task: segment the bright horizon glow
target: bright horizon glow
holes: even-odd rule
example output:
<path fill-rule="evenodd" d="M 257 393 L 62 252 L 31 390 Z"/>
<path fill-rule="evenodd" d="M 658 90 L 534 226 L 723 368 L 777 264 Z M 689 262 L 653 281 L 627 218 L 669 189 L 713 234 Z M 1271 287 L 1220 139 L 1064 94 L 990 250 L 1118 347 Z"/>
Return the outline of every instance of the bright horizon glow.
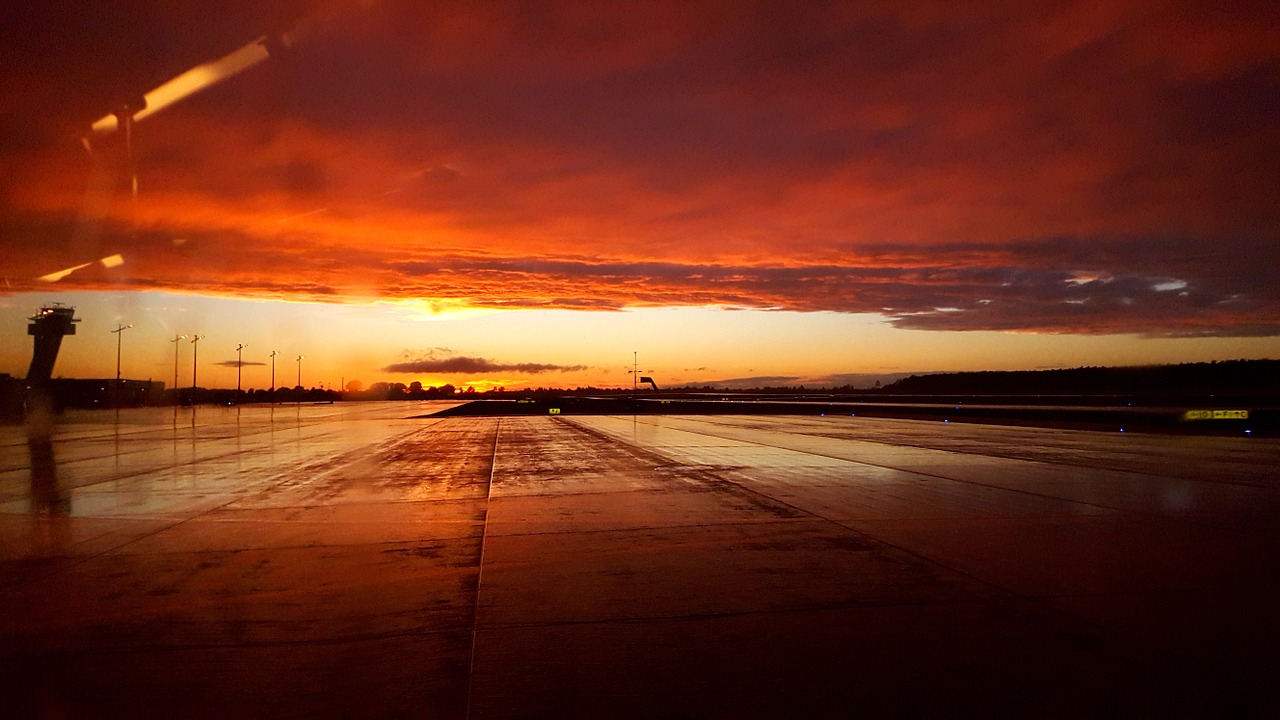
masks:
<path fill-rule="evenodd" d="M 974 370 L 1019 370 L 1104 365 L 1123 365 L 1280 357 L 1280 338 L 1135 338 L 1126 335 L 1070 336 L 1027 333 L 921 331 L 897 329 L 875 315 L 691 308 L 655 308 L 610 312 L 558 310 L 444 311 L 422 323 L 422 309 L 413 303 L 385 302 L 349 305 L 218 298 L 160 293 L 70 293 L 19 294 L 0 298 L 0 329 L 4 339 L 0 371 L 22 377 L 31 358 L 25 320 L 40 306 L 57 300 L 76 307 L 81 321 L 76 335 L 65 338 L 54 373 L 60 377 L 114 377 L 115 337 L 110 331 L 123 322 L 135 326 L 123 340 L 122 369 L 124 378 L 173 382 L 173 335 L 201 335 L 199 379 L 202 387 L 235 387 L 235 345 L 245 343 L 243 388 L 267 388 L 270 384 L 270 350 L 277 350 L 277 386 L 293 386 L 296 376 L 295 357 L 304 354 L 303 385 L 337 388 L 343 382 L 422 382 L 424 386 L 529 387 L 629 387 L 632 351 L 662 387 L 742 379 L 762 385 L 846 385 L 854 374 L 872 377 L 917 373 Z M 532 373 L 516 370 L 398 373 L 383 370 L 393 363 L 430 356 L 476 358 L 503 364 L 533 363 L 586 369 Z M 191 349 L 184 343 L 179 351 L 179 387 L 191 378 Z"/>
<path fill-rule="evenodd" d="M 861 4 L 661 3 L 632 8 L 573 3 L 268 3 L 231 0 L 224 13 L 200 14 L 185 4 L 104 5 L 91 13 L 34 4 L 12 18 L 14 42 L 0 48 L 11 106 L 39 111 L 1 114 L 6 185 L 0 195 L 0 298 L 5 304 L 4 371 L 24 371 L 25 318 L 44 298 L 75 304 L 88 326 L 67 343 L 55 373 L 105 377 L 101 327 L 133 322 L 122 359 L 130 377 L 174 377 L 156 337 L 202 333 L 200 384 L 231 386 L 226 347 L 270 348 L 307 356 L 303 384 L 335 386 L 347 380 L 523 386 L 625 386 L 632 351 L 664 386 L 732 380 L 745 384 L 818 385 L 914 372 L 1149 364 L 1280 356 L 1280 207 L 1272 196 L 1280 181 L 1270 105 L 1280 54 L 1270 5 L 1233 5 L 1230 13 L 1187 0 L 1005 5 Z M 155 87 L 132 135 L 102 133 L 87 154 L 74 141 L 143 89 Z M 244 385 L 265 388 L 263 365 L 244 366 Z M 271 58 L 265 38 L 278 38 L 290 51 Z"/>

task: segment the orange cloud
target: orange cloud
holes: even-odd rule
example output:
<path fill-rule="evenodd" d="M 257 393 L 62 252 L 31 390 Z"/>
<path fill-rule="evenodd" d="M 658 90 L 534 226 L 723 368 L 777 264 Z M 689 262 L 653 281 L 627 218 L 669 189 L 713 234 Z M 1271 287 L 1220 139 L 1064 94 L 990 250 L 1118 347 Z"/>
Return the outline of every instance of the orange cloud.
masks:
<path fill-rule="evenodd" d="M 518 6 L 389 2 L 292 9 L 295 16 L 322 17 L 304 44 L 138 126 L 135 144 L 142 193 L 135 204 L 124 190 L 126 163 L 118 137 L 85 155 L 67 129 L 103 111 L 52 99 L 87 91 L 105 78 L 63 58 L 27 81 L 5 80 L 21 99 L 54 103 L 50 119 L 4 119 L 15 142 L 0 203 L 7 290 L 33 289 L 37 278 L 118 253 L 118 267 L 87 266 L 58 280 L 67 287 L 145 289 L 335 301 L 373 297 L 444 299 L 481 307 L 621 308 L 630 306 L 699 305 L 883 313 L 901 327 L 1111 333 L 1256 335 L 1279 333 L 1280 299 L 1264 267 L 1274 267 L 1280 211 L 1272 198 L 1280 164 L 1271 134 L 1280 88 L 1280 59 L 1265 3 L 1221 14 L 1198 7 L 1095 2 L 967 7 L 920 3 L 878 8 L 699 3 L 652 4 L 636 12 L 576 3 Z M 207 34 L 156 7 L 153 26 L 177 48 L 189 36 L 213 58 L 267 31 L 257 11 L 219 22 Z M 97 50 L 122 40 L 98 30 L 63 17 L 71 50 Z M 160 71 L 124 63 L 112 92 L 143 89 Z"/>

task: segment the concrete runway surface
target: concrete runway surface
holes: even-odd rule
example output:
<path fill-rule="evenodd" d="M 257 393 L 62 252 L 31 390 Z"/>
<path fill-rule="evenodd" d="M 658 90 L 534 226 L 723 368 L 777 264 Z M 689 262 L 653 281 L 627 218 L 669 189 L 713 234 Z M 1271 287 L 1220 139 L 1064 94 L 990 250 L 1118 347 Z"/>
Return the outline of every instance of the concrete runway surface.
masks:
<path fill-rule="evenodd" d="M 67 414 L 48 436 L 0 426 L 0 672 L 5 716 L 552 718 L 707 717 L 1277 715 L 1280 695 L 1280 440 L 1254 438 L 1178 437 L 843 417 L 613 416 L 404 419 L 446 404 L 353 403 L 315 406 L 159 409 Z"/>

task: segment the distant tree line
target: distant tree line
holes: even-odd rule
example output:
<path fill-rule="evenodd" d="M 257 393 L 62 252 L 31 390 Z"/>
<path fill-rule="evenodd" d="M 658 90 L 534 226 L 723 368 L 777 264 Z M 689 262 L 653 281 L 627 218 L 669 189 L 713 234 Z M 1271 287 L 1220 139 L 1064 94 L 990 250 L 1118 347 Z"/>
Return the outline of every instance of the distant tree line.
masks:
<path fill-rule="evenodd" d="M 880 392 L 888 394 L 939 395 L 1121 395 L 1144 396 L 1183 395 L 1280 396 L 1280 360 L 1232 360 L 1175 365 L 1122 367 L 1082 367 L 1071 369 L 1028 371 L 992 371 L 913 375 L 883 387 Z"/>
<path fill-rule="evenodd" d="M 902 396 L 1109 396 L 1140 398 L 1168 398 L 1178 396 L 1267 398 L 1280 403 L 1280 360 L 1232 360 L 1160 366 L 1098 367 L 1029 371 L 986 371 L 913 375 L 881 387 L 807 387 L 803 385 L 728 389 L 709 384 L 674 387 L 658 393 L 641 388 L 640 396 L 731 395 L 887 398 Z M 539 387 L 510 390 L 500 387 L 481 392 L 468 385 L 461 389 L 452 384 L 425 386 L 420 382 L 376 382 L 366 388 L 358 381 L 349 382 L 344 390 L 301 387 L 245 390 L 194 388 L 171 389 L 126 396 L 111 384 L 100 381 L 55 380 L 52 384 L 62 407 L 109 407 L 115 405 L 216 404 L 465 399 L 507 399 L 582 396 L 625 397 L 635 392 L 631 387 L 599 388 L 587 385 L 574 388 Z M 22 381 L 0 374 L 0 415 L 14 416 L 22 411 Z M 124 381 L 127 388 L 153 384 Z"/>
<path fill-rule="evenodd" d="M 453 384 L 447 384 L 437 387 L 430 386 L 424 387 L 421 382 L 415 381 L 408 384 L 397 382 L 376 382 L 364 389 L 358 382 L 352 381 L 347 386 L 342 398 L 350 400 L 421 400 L 449 398 L 460 393 Z M 468 387 L 460 394 L 473 395 L 477 392 L 472 387 Z"/>

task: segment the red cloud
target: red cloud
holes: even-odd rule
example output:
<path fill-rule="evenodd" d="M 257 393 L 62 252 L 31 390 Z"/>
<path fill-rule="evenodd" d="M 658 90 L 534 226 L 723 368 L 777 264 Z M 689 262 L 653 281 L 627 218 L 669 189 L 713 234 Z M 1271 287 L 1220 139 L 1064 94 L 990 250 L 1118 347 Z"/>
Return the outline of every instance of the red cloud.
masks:
<path fill-rule="evenodd" d="M 85 268 L 60 281 L 75 287 L 143 288 L 340 301 L 344 296 L 442 298 L 491 307 L 616 308 L 639 305 L 716 305 L 882 313 L 906 327 L 1174 334 L 1274 334 L 1279 300 L 1264 267 L 1274 267 L 1280 209 L 1272 198 L 1280 164 L 1271 130 L 1280 91 L 1280 57 L 1267 4 L 1222 14 L 1192 6 L 1157 12 L 1140 4 L 1078 3 L 1047 8 L 911 4 L 880 8 L 676 3 L 632 11 L 558 2 L 523 12 L 513 5 L 385 3 L 294 12 L 313 18 L 313 30 L 296 50 L 138 125 L 135 144 L 142 191 L 136 205 L 127 195 L 120 138 L 103 141 L 90 160 L 67 130 L 104 110 L 103 74 L 63 60 L 7 85 L 20 100 L 53 102 L 52 115 L 7 115 L 1 128 L 15 140 L 0 209 L 8 290 L 40 289 L 36 278 L 118 252 L 123 266 Z M 225 19 L 205 33 L 157 7 L 150 23 L 176 47 L 197 36 L 211 58 L 265 31 L 256 11 Z M 67 53 L 122 43 L 67 16 Z M 145 85 L 159 70 L 124 63 L 116 89 Z M 49 100 L 79 93 L 96 99 L 97 109 Z M 172 58 L 175 66 L 209 58 Z"/>

